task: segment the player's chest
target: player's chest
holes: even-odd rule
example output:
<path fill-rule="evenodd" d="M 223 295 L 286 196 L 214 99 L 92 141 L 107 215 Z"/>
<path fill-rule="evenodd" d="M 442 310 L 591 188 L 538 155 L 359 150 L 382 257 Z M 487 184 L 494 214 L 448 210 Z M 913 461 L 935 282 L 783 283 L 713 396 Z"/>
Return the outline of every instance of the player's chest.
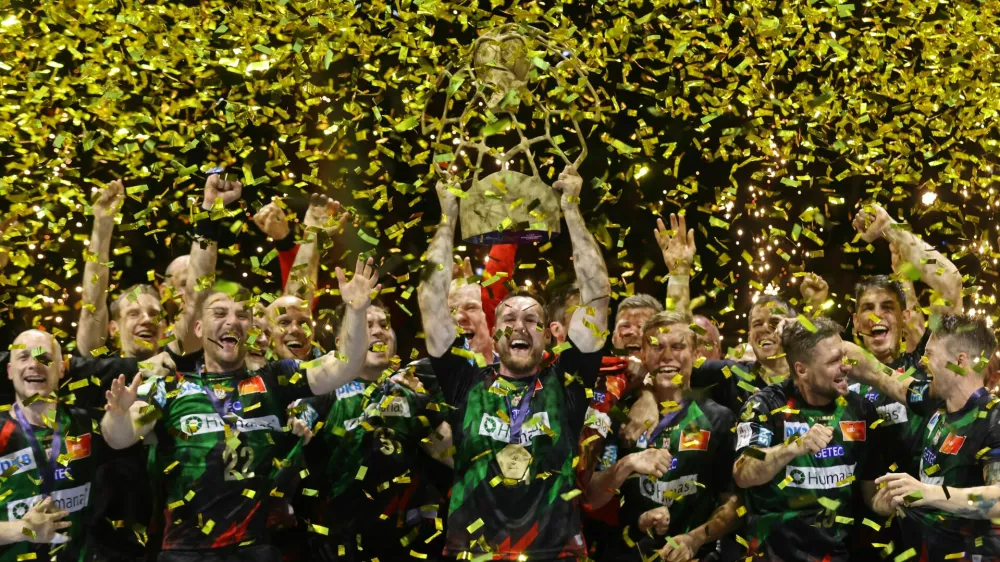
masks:
<path fill-rule="evenodd" d="M 849 387 L 851 391 L 855 392 L 864 398 L 874 406 L 881 420 L 880 425 L 884 427 L 910 422 L 910 415 L 905 405 L 894 401 L 877 389 L 867 385 L 854 384 Z"/>
<path fill-rule="evenodd" d="M 935 413 L 928 419 L 925 429 L 920 461 L 920 481 L 934 485 L 970 486 L 982 484 L 978 461 L 980 456 L 986 452 L 983 447 L 988 423 L 986 419 L 977 419 L 974 415 L 968 418 L 950 421 L 940 411 Z"/>
<path fill-rule="evenodd" d="M 534 393 L 529 400 L 522 397 L 495 392 L 484 386 L 471 390 L 466 403 L 462 423 L 463 430 L 462 443 L 470 447 L 502 447 L 510 443 L 517 443 L 527 447 L 539 443 L 550 443 L 557 441 L 565 424 L 565 405 L 560 391 L 549 385 Z"/>
<path fill-rule="evenodd" d="M 284 433 L 283 425 L 287 415 L 286 409 L 276 404 L 269 394 L 264 391 L 241 392 L 237 389 L 230 391 L 220 391 L 216 394 L 215 389 L 192 382 L 182 382 L 178 387 L 176 396 L 171 398 L 164 420 L 169 433 L 177 436 L 180 442 L 191 444 L 215 442 L 221 434 L 224 439 L 230 439 L 232 435 L 238 434 L 254 440 L 263 440 L 268 433 Z"/>
<path fill-rule="evenodd" d="M 844 463 L 855 463 L 862 457 L 871 437 L 871 430 L 865 420 L 854 419 L 850 416 L 824 413 L 816 413 L 812 415 L 784 416 L 778 427 L 780 440 L 784 442 L 804 436 L 813 425 L 823 425 L 833 428 L 833 435 L 826 447 L 812 455 L 798 457 L 793 463 L 821 465 Z"/>

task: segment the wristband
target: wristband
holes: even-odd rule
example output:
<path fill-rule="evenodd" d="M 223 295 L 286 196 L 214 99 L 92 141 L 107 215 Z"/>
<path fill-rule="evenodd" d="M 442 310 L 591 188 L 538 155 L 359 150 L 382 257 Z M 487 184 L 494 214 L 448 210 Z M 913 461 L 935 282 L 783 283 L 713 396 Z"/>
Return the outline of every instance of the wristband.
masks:
<path fill-rule="evenodd" d="M 296 246 L 295 237 L 293 233 L 289 233 L 289 235 L 282 239 L 275 241 L 275 245 L 276 249 L 280 252 L 285 252 L 292 249 Z"/>
<path fill-rule="evenodd" d="M 193 231 L 196 239 L 218 242 L 220 241 L 222 226 L 219 220 L 203 219 L 195 223 Z"/>
<path fill-rule="evenodd" d="M 671 280 L 675 280 L 683 282 L 689 282 L 690 280 L 690 275 L 680 275 L 668 274 L 668 278 Z"/>

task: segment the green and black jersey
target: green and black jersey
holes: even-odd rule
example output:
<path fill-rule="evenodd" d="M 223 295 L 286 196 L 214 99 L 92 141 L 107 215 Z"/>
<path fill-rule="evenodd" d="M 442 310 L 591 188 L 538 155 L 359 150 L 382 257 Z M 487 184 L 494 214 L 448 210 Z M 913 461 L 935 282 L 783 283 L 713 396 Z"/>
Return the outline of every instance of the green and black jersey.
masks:
<path fill-rule="evenodd" d="M 57 408 L 56 420 L 62 441 L 52 475 L 52 496 L 55 507 L 70 512 L 66 520 L 72 524 L 50 544 L 35 544 L 24 541 L 0 548 L 0 562 L 10 562 L 21 560 L 48 560 L 50 555 L 61 561 L 79 561 L 85 558 L 84 542 L 93 478 L 97 467 L 107 450 L 100 435 L 95 431 L 96 422 L 87 411 L 59 404 Z M 5 421 L 0 426 L 0 500 L 0 521 L 13 521 L 23 518 L 31 507 L 44 499 L 42 472 L 50 461 L 54 432 L 52 427 L 34 427 L 35 438 L 41 450 L 35 450 L 29 437 L 9 412 L 4 412 Z"/>
<path fill-rule="evenodd" d="M 414 488 L 420 484 L 417 475 L 411 471 L 420 442 L 444 420 L 437 403 L 430 410 L 431 396 L 418 393 L 388 378 L 378 383 L 357 379 L 329 394 L 304 401 L 306 410 L 298 414 L 308 422 L 318 419 L 324 423 L 316 426 L 314 439 L 305 451 L 310 469 L 310 483 L 315 485 L 327 508 L 319 521 L 333 533 L 362 529 L 365 525 L 389 518 L 405 523 L 408 500 L 415 492 Z"/>
<path fill-rule="evenodd" d="M 157 421 L 154 469 L 151 474 L 165 506 L 163 550 L 198 550 L 268 541 L 266 524 L 273 490 L 279 495 L 292 492 L 281 488 L 282 478 L 298 468 L 287 466 L 289 456 L 299 449 L 298 439 L 286 431 L 288 405 L 298 399 L 311 396 L 306 374 L 297 361 L 287 360 L 269 364 L 254 373 L 243 370 L 226 373 L 179 373 L 171 379 L 157 381 L 151 391 L 151 399 L 160 409 L 161 418 Z"/>
<path fill-rule="evenodd" d="M 582 353 L 574 347 L 564 350 L 553 365 L 545 366 L 537 377 L 510 379 L 499 376 L 496 365 L 478 369 L 469 363 L 460 338 L 442 358 L 431 358 L 433 369 L 447 403 L 454 407 L 449 416 L 455 448 L 455 483 L 452 489 L 448 521 L 446 555 L 462 557 L 492 552 L 495 560 L 516 560 L 522 555 L 530 559 L 578 558 L 587 554 L 582 535 L 574 463 L 579 436 L 589 402 L 586 389 L 593 388 L 601 363 L 601 352 Z M 508 399 L 515 403 L 528 392 L 528 385 L 535 385 L 520 436 L 513 439 L 532 455 L 525 480 L 509 485 L 505 482 L 496 457 L 512 440 Z"/>
<path fill-rule="evenodd" d="M 732 476 L 735 453 L 733 429 L 736 417 L 732 412 L 709 399 L 686 402 L 648 446 L 644 436 L 635 447 L 626 451 L 625 455 L 639 452 L 646 448 L 667 449 L 673 455 L 670 469 L 659 479 L 644 475 L 629 478 L 621 488 L 623 498 L 621 524 L 629 526 L 631 538 L 640 550 L 642 558 L 636 553 L 626 558 L 637 560 L 649 558 L 654 552 L 664 547 L 667 538 L 686 533 L 704 524 L 719 505 L 720 495 L 734 491 Z M 641 514 L 661 506 L 669 508 L 671 519 L 667 535 L 653 540 L 638 532 L 638 521 Z M 695 557 L 702 558 L 715 548 L 715 543 L 707 544 Z"/>
<path fill-rule="evenodd" d="M 908 406 L 927 420 L 921 436 L 921 454 L 919 462 L 919 479 L 926 484 L 948 488 L 967 488 L 987 485 L 984 474 L 986 466 L 1000 461 L 1000 401 L 984 388 L 973 395 L 962 409 L 952 413 L 946 412 L 943 402 L 930 397 L 929 383 L 913 381 L 908 394 Z M 930 509 L 906 508 L 906 518 L 898 519 L 906 548 L 914 548 L 922 561 L 953 559 L 956 553 L 965 552 L 961 560 L 1000 560 L 1000 529 L 989 520 L 964 518 L 958 515 Z"/>
<path fill-rule="evenodd" d="M 834 427 L 833 437 L 827 447 L 815 454 L 796 457 L 767 484 L 746 489 L 744 497 L 749 514 L 749 541 L 753 552 L 764 552 L 764 558 L 784 561 L 809 560 L 845 561 L 849 559 L 848 537 L 855 512 L 856 491 L 861 481 L 872 480 L 884 473 L 880 453 L 880 431 L 871 427 L 879 417 L 871 403 L 853 392 L 823 407 L 812 406 L 807 403 L 790 380 L 769 386 L 748 400 L 737 426 L 737 454 L 759 456 L 762 450 L 804 435 L 814 423 Z"/>

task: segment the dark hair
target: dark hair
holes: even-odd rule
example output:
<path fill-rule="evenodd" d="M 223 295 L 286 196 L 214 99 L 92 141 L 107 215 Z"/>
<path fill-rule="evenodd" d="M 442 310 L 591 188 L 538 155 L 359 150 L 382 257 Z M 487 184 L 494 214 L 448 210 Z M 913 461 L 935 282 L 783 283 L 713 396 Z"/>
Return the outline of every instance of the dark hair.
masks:
<path fill-rule="evenodd" d="M 786 356 L 786 360 L 791 372 L 795 371 L 794 365 L 798 362 L 807 363 L 815 357 L 814 350 L 817 344 L 824 339 L 835 336 L 839 338 L 843 328 L 835 322 L 825 317 L 819 317 L 811 320 L 813 329 L 809 329 L 803 322 L 792 322 L 785 326 L 782 332 L 781 339 L 782 348 Z"/>
<path fill-rule="evenodd" d="M 550 293 L 546 315 L 550 322 L 559 322 L 568 326 L 570 319 L 568 313 L 568 309 L 579 304 L 580 298 L 580 292 L 579 287 L 574 284 L 570 284 L 553 291 Z"/>
<path fill-rule="evenodd" d="M 615 316 L 615 324 L 623 312 L 630 309 L 651 309 L 656 314 L 663 312 L 664 308 L 658 299 L 650 295 L 641 293 L 637 293 L 624 299 L 618 306 Z"/>
<path fill-rule="evenodd" d="M 500 319 L 500 310 L 504 303 L 513 298 L 520 297 L 525 297 L 533 299 L 538 303 L 542 313 L 542 324 L 547 330 L 548 324 L 548 313 L 546 300 L 540 294 L 522 289 L 518 289 L 509 293 L 502 298 L 497 304 L 494 312 L 495 314 L 494 319 Z"/>
<path fill-rule="evenodd" d="M 932 330 L 933 335 L 939 338 L 950 338 L 949 348 L 953 349 L 957 352 L 965 352 L 974 363 L 981 359 L 988 362 L 997 347 L 997 342 L 992 330 L 988 327 L 984 318 L 962 314 L 960 315 L 948 315 L 942 316 L 936 326 Z"/>
<path fill-rule="evenodd" d="M 778 315 L 788 318 L 793 318 L 797 317 L 798 313 L 795 308 L 790 302 L 782 297 L 775 295 L 770 295 L 764 294 L 759 297 L 757 301 L 752 307 L 765 306 L 771 309 L 772 314 L 775 314 L 775 308 L 780 307 L 784 308 L 786 312 L 785 314 L 780 314 Z"/>
<path fill-rule="evenodd" d="M 906 299 L 902 284 L 886 275 L 875 275 L 864 277 L 857 282 L 854 287 L 854 295 L 856 307 L 858 306 L 862 297 L 867 291 L 875 289 L 883 289 L 888 291 L 897 299 L 897 303 L 901 309 L 906 309 Z"/>
<path fill-rule="evenodd" d="M 137 284 L 129 287 L 121 292 L 110 304 L 110 319 L 115 321 L 119 320 L 124 301 L 125 299 L 136 300 L 139 295 L 143 294 L 151 296 L 155 298 L 159 303 L 160 297 L 159 291 L 154 286 L 147 284 Z"/>

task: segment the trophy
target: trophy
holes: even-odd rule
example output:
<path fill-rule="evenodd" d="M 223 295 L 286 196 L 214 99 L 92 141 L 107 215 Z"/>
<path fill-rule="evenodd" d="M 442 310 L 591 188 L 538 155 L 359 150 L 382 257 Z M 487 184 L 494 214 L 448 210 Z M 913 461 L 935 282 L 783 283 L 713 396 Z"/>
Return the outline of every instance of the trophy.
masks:
<path fill-rule="evenodd" d="M 579 166 L 587 156 L 586 140 L 579 120 L 601 120 L 600 97 L 588 80 L 585 64 L 569 49 L 553 44 L 543 31 L 530 26 L 508 24 L 487 32 L 476 41 L 466 61 L 448 66 L 440 75 L 427 100 L 421 122 L 422 132 L 432 140 L 433 169 L 460 199 L 461 238 L 469 244 L 543 243 L 560 232 L 559 195 L 553 191 L 540 170 L 547 169 L 549 182 L 566 165 Z M 566 136 L 578 144 L 567 148 Z"/>

